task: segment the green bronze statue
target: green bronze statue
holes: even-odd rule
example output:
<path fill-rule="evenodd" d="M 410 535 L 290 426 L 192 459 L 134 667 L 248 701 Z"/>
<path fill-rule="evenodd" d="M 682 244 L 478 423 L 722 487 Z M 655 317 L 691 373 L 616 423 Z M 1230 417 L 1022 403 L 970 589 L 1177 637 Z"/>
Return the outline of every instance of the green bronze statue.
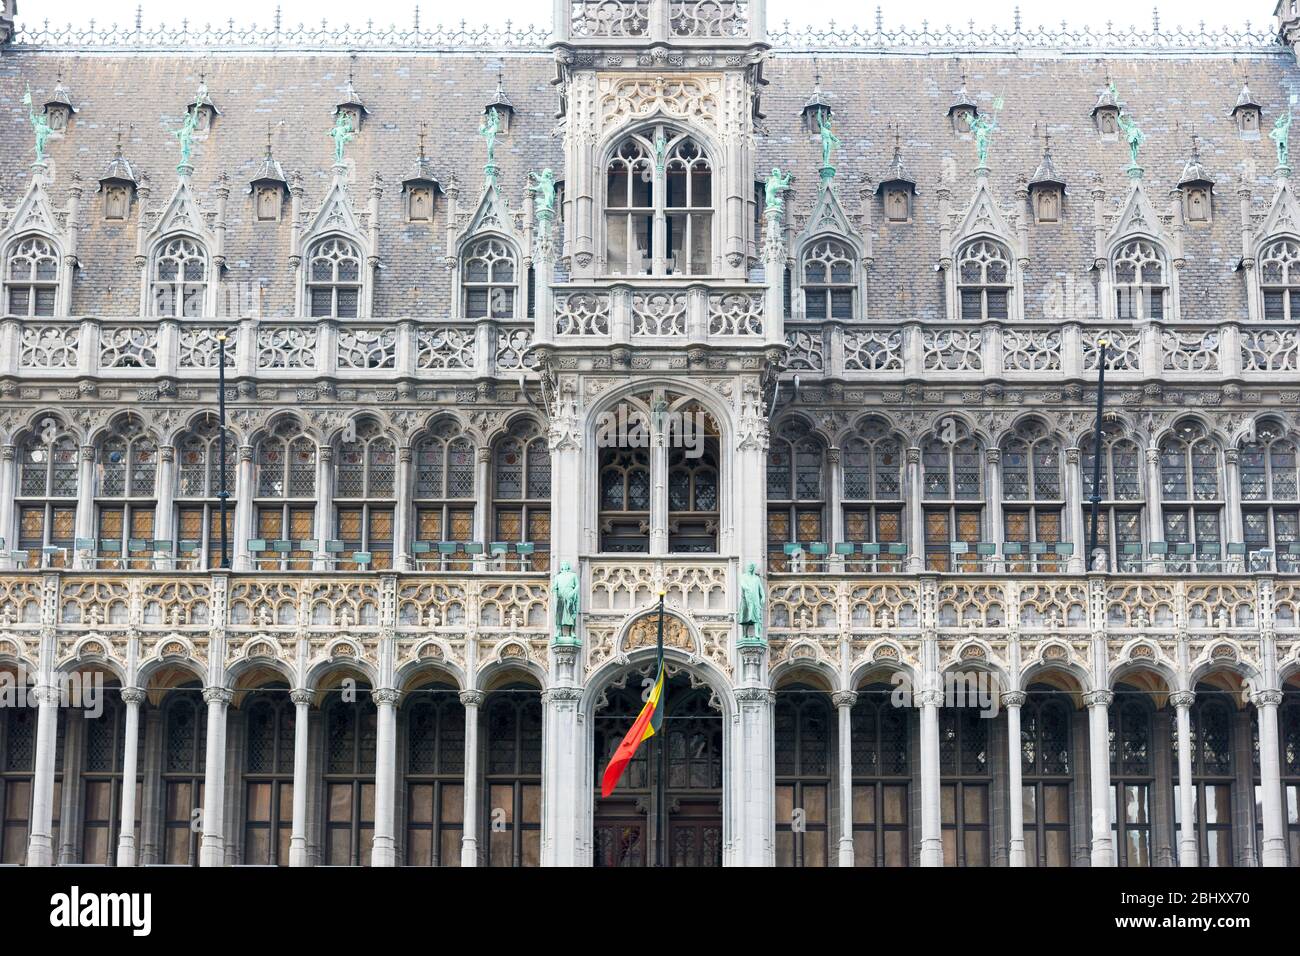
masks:
<path fill-rule="evenodd" d="M 774 167 L 765 184 L 765 213 L 778 213 L 783 212 L 784 201 L 782 197 L 783 193 L 789 190 L 792 177 L 790 173 L 782 174 L 779 168 Z"/>
<path fill-rule="evenodd" d="M 999 129 L 997 122 L 997 114 L 1002 109 L 1003 101 L 999 96 L 994 102 L 992 114 L 983 114 L 973 111 L 966 115 L 966 121 L 976 143 L 979 168 L 984 169 L 987 165 L 987 160 L 989 144 L 992 134 Z"/>
<path fill-rule="evenodd" d="M 479 133 L 485 138 L 487 149 L 487 156 L 486 165 L 490 167 L 495 166 L 495 141 L 501 127 L 500 115 L 496 108 L 492 107 L 488 112 L 482 124 L 479 129 Z"/>
<path fill-rule="evenodd" d="M 178 164 L 178 170 L 189 165 L 192 152 L 194 135 L 199 123 L 199 113 L 201 102 L 201 97 L 196 99 L 194 108 L 187 111 L 180 130 L 173 131 L 172 135 L 177 138 L 181 148 L 181 158 Z"/>
<path fill-rule="evenodd" d="M 578 575 L 572 571 L 570 563 L 566 561 L 562 563 L 552 582 L 552 594 L 555 616 L 555 643 L 577 643 L 577 624 L 580 607 Z"/>
<path fill-rule="evenodd" d="M 1121 106 L 1117 121 L 1122 135 L 1130 150 L 1131 159 L 1130 170 L 1140 170 L 1139 152 L 1147 137 L 1130 115 L 1128 115 Z M 1110 92 L 1113 100 L 1118 106 L 1119 102 L 1117 90 L 1112 82 Z"/>
<path fill-rule="evenodd" d="M 529 171 L 527 192 L 534 195 L 535 210 L 537 219 L 553 219 L 555 214 L 556 197 L 555 176 L 551 168 L 546 168 L 539 174 Z"/>
<path fill-rule="evenodd" d="M 1290 107 L 1285 114 L 1280 114 L 1268 136 L 1276 143 L 1278 166 L 1282 168 L 1289 168 L 1289 131 L 1292 120 L 1292 112 Z"/>
<path fill-rule="evenodd" d="M 754 639 L 761 640 L 766 596 L 763 582 L 757 573 L 757 565 L 751 562 L 740 578 L 740 599 L 737 615 L 737 622 L 740 626 L 742 642 L 750 637 L 747 629 L 752 626 Z"/>
<path fill-rule="evenodd" d="M 821 143 L 823 168 L 833 168 L 832 159 L 832 150 L 841 144 L 841 140 L 836 136 L 832 130 L 830 118 L 826 110 L 820 109 L 817 113 Z"/>
<path fill-rule="evenodd" d="M 668 142 L 662 131 L 657 133 L 654 144 L 656 170 L 661 174 L 664 170 L 666 163 L 668 148 Z"/>
<path fill-rule="evenodd" d="M 29 119 L 33 128 L 35 140 L 35 163 L 44 163 L 46 143 L 52 131 L 50 126 L 45 116 L 34 111 L 30 88 L 28 85 L 22 100 L 23 104 L 27 106 L 29 113 Z"/>
<path fill-rule="evenodd" d="M 334 140 L 335 164 L 342 164 L 344 160 L 344 149 L 347 143 L 354 139 L 356 135 L 352 128 L 351 120 L 347 112 L 339 111 L 336 115 L 334 126 L 327 132 L 327 136 Z"/>

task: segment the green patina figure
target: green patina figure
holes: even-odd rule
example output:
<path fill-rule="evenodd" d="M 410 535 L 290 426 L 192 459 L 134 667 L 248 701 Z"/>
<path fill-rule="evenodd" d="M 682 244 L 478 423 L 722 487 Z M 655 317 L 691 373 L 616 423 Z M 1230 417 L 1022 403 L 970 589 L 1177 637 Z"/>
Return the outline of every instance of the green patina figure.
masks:
<path fill-rule="evenodd" d="M 1121 107 L 1117 120 L 1122 135 L 1130 150 L 1131 158 L 1130 169 L 1135 170 L 1140 169 L 1139 158 L 1139 152 L 1147 137 L 1134 120 Z M 1119 102 L 1117 90 L 1112 82 L 1110 92 L 1113 100 L 1118 106 Z"/>
<path fill-rule="evenodd" d="M 29 113 L 29 119 L 33 128 L 35 137 L 35 148 L 36 162 L 42 164 L 45 160 L 45 153 L 46 143 L 52 131 L 45 115 L 34 112 L 30 88 L 28 85 L 22 100 L 23 104 L 27 106 Z"/>
<path fill-rule="evenodd" d="M 172 135 L 177 138 L 181 148 L 181 158 L 177 169 L 189 165 L 192 151 L 194 135 L 199 123 L 199 110 L 202 98 L 196 100 L 194 109 L 187 111 L 180 130 L 173 131 Z"/>
<path fill-rule="evenodd" d="M 341 111 L 336 114 L 334 126 L 327 132 L 327 136 L 334 140 L 335 158 L 335 163 L 341 165 L 344 161 L 344 149 L 347 143 L 354 139 L 356 135 L 352 128 L 351 119 L 347 113 Z"/>
<path fill-rule="evenodd" d="M 986 168 L 989 144 L 992 134 L 999 129 L 997 122 L 997 114 L 1002 108 L 1003 102 L 1001 96 L 994 101 L 992 114 L 983 114 L 971 111 L 966 117 L 966 121 L 973 135 L 977 147 L 978 163 L 980 168 Z"/>
<path fill-rule="evenodd" d="M 529 171 L 527 191 L 534 195 L 535 211 L 538 219 L 554 219 L 556 199 L 555 176 L 551 168 L 546 168 L 539 174 Z"/>
<path fill-rule="evenodd" d="M 479 133 L 486 139 L 487 155 L 486 165 L 490 167 L 495 166 L 495 139 L 501 128 L 500 115 L 494 106 L 488 112 L 482 124 L 479 129 Z"/>
<path fill-rule="evenodd" d="M 1279 115 L 1269 136 L 1276 144 L 1278 163 L 1279 167 L 1289 168 L 1289 131 L 1292 120 L 1292 112 L 1290 108 L 1285 114 Z"/>
<path fill-rule="evenodd" d="M 555 616 L 555 643 L 577 643 L 576 629 L 580 607 L 579 592 L 579 578 L 572 570 L 568 561 L 562 563 L 552 582 L 552 592 Z"/>
<path fill-rule="evenodd" d="M 830 118 L 826 110 L 818 110 L 818 126 L 821 140 L 822 156 L 822 168 L 833 168 L 831 163 L 833 149 L 841 144 L 841 140 L 833 133 Z"/>
<path fill-rule="evenodd" d="M 654 143 L 655 161 L 657 171 L 662 173 L 665 167 L 666 163 L 668 147 L 668 142 L 662 131 L 657 133 Z"/>
<path fill-rule="evenodd" d="M 751 562 L 740 578 L 740 600 L 737 615 L 737 622 L 741 629 L 742 640 L 748 637 L 747 628 L 752 626 L 754 638 L 761 640 L 766 595 L 763 582 L 757 573 L 757 565 Z"/>
<path fill-rule="evenodd" d="M 784 202 L 782 194 L 790 189 L 792 174 L 788 173 L 783 175 L 779 169 L 774 167 L 765 184 L 765 211 L 769 213 L 779 213 L 783 210 Z"/>

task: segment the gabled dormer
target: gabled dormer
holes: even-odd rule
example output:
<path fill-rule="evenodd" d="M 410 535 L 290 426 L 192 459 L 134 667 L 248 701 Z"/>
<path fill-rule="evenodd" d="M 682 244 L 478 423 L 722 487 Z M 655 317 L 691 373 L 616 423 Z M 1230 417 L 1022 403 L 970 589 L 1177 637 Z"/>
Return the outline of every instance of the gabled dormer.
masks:
<path fill-rule="evenodd" d="M 804 228 L 795 239 L 793 246 L 795 267 L 791 274 L 793 318 L 811 321 L 856 321 L 866 316 L 865 266 L 871 259 L 870 244 L 855 227 L 843 207 L 837 189 L 829 184 L 818 191 L 817 200 Z"/>
<path fill-rule="evenodd" d="M 977 170 L 975 189 L 963 212 L 953 217 L 941 240 L 941 260 L 951 266 L 945 271 L 950 318 L 975 321 L 1015 319 L 1022 314 L 1019 277 L 1025 258 L 1018 217 L 1004 211 L 991 192 L 986 169 Z"/>

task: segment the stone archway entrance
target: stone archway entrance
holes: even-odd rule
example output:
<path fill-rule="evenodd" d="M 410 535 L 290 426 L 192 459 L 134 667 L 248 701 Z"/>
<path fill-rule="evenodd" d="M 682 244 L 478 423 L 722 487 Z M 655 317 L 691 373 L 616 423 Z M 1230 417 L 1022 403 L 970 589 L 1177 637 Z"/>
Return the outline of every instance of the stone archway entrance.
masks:
<path fill-rule="evenodd" d="M 599 780 L 609 759 L 642 707 L 643 684 L 652 680 L 653 663 L 630 670 L 608 689 L 594 715 L 594 765 L 593 864 L 600 867 L 653 866 L 661 859 L 670 867 L 722 866 L 723 845 L 723 720 L 707 686 L 693 686 L 687 673 L 670 665 L 663 731 L 644 744 L 627 768 L 617 790 L 607 799 L 600 797 Z"/>

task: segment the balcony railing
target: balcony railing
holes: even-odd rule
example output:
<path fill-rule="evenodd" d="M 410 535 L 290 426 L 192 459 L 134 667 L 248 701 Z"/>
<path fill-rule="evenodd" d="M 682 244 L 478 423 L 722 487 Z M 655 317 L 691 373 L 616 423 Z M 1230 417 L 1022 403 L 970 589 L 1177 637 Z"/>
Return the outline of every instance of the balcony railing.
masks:
<path fill-rule="evenodd" d="M 555 285 L 552 332 L 557 342 L 602 345 L 763 344 L 769 330 L 766 320 L 767 288 L 760 285 L 686 279 L 658 280 L 653 287 L 632 287 L 627 280 L 616 279 L 593 283 Z"/>

